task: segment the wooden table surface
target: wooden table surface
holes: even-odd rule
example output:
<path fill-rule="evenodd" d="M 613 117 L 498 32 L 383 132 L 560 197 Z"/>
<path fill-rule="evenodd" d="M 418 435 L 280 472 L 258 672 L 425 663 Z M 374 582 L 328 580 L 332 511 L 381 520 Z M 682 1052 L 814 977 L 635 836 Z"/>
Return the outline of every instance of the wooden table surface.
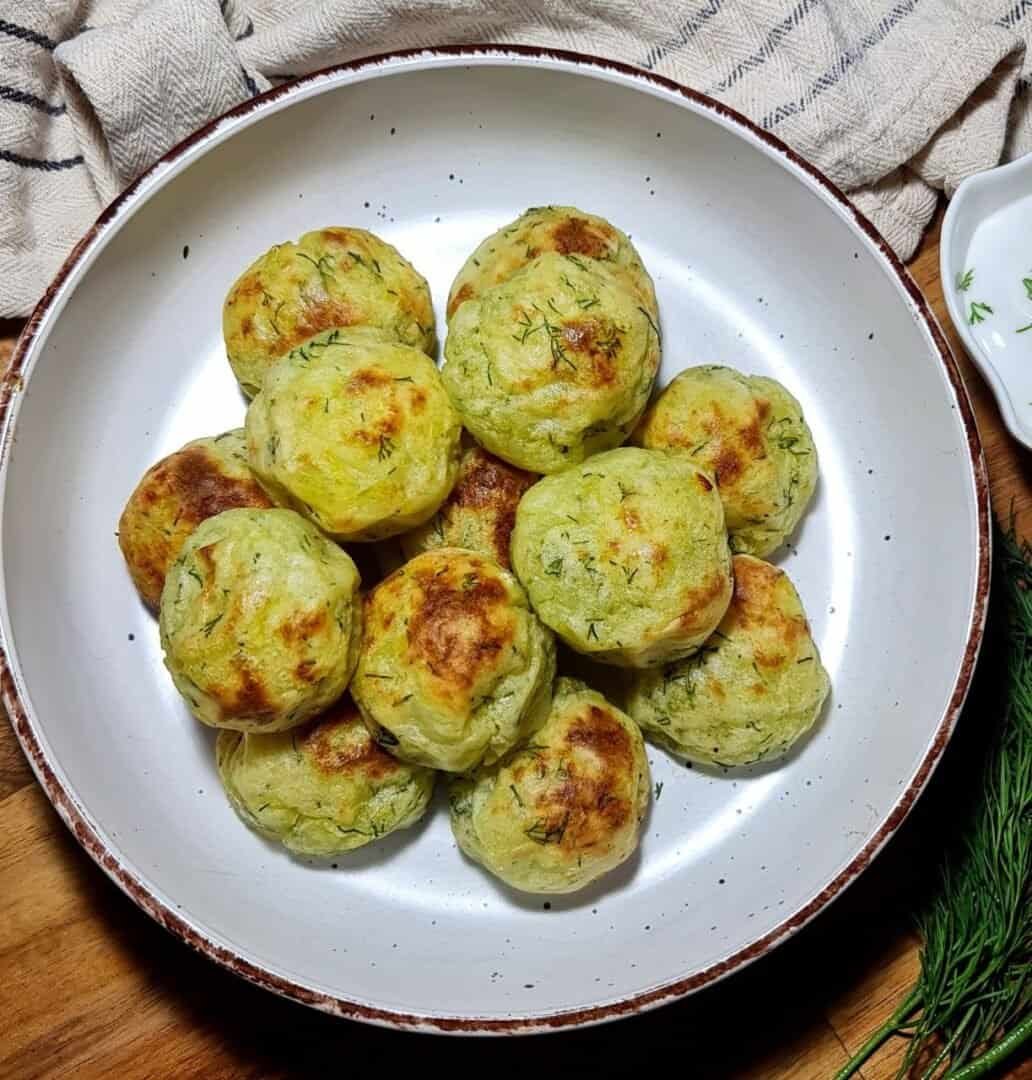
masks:
<path fill-rule="evenodd" d="M 950 830 L 954 786 L 965 778 L 957 763 L 965 730 L 964 722 L 945 761 L 910 819 L 869 871 L 822 917 L 767 958 L 707 992 L 645 1016 L 584 1031 L 516 1040 L 455 1040 L 393 1033 L 330 1018 L 257 990 L 184 947 L 139 911 L 80 850 L 36 785 L 8 725 L 0 723 L 0 1078 L 63 1077 L 278 1077 L 363 1072 L 411 1052 L 427 1065 L 494 1067 L 504 1053 L 506 1064 L 596 1076 L 657 1064 L 659 1051 L 670 1050 L 683 1076 L 775 1080 L 828 1078 L 894 1008 L 917 970 L 916 942 L 908 912 L 935 875 L 936 859 Z M 1007 436 L 990 394 L 949 332 L 976 408 L 999 514 L 1017 513 L 1019 532 L 1032 528 L 1032 456 Z M 938 276 L 938 218 L 910 268 L 945 328 L 949 327 Z M 890 1080 L 903 1051 L 898 1043 L 862 1069 L 865 1080 Z M 0 321 L 0 361 L 8 356 L 21 325 Z M 1032 1061 L 998 1075 L 1032 1079 Z"/>

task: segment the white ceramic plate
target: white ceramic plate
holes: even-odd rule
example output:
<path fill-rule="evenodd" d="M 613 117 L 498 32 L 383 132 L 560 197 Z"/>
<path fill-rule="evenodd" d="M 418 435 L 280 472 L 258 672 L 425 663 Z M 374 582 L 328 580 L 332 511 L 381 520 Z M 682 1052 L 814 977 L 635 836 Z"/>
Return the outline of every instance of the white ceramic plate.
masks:
<path fill-rule="evenodd" d="M 1032 448 L 1032 328 L 1032 257 L 1027 240 L 1032 232 L 1032 155 L 967 178 L 959 187 L 945 214 L 941 236 L 940 265 L 943 288 L 950 316 L 969 353 L 993 391 L 1006 426 L 1017 439 Z"/>
<path fill-rule="evenodd" d="M 586 1023 L 639 1010 L 700 988 L 760 955 L 804 924 L 866 867 L 918 796 L 951 733 L 979 644 L 987 592 L 988 522 L 985 473 L 972 416 L 949 352 L 913 284 L 870 227 L 825 180 L 739 117 L 670 83 L 606 63 L 530 51 L 448 50 L 367 61 L 307 78 L 238 109 L 172 152 L 119 200 L 72 257 L 26 331 L 4 391 L 2 562 L 4 693 L 19 735 L 48 794 L 86 848 L 137 902 L 177 935 L 245 976 L 291 997 L 349 1017 L 429 1030 L 520 1031 Z M 631 233 L 658 285 L 664 332 L 663 382 L 686 365 L 715 361 L 779 377 L 802 401 L 822 458 L 816 503 L 781 561 L 799 586 L 835 690 L 814 737 L 778 766 L 710 775 L 651 752 L 660 795 L 647 819 L 640 856 L 590 891 L 547 903 L 510 892 L 459 856 L 440 808 L 422 825 L 327 867 L 298 862 L 242 827 L 220 793 L 209 734 L 188 717 L 162 667 L 156 626 L 137 601 L 113 538 L 119 510 L 145 466 L 190 438 L 240 424 L 245 409 L 222 353 L 219 305 L 233 276 L 268 245 L 330 222 L 368 226 L 399 246 L 430 279 L 440 314 L 451 277 L 477 241 L 529 205 L 569 202 L 609 217 Z"/>

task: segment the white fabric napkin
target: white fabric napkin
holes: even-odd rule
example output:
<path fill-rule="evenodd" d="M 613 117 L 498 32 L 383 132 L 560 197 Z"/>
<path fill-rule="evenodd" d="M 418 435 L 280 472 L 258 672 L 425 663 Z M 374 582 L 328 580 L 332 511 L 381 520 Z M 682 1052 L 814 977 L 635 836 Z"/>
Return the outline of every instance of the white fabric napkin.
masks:
<path fill-rule="evenodd" d="M 28 314 L 70 249 L 107 202 L 170 146 L 222 111 L 297 74 L 368 54 L 429 44 L 498 42 L 560 47 L 617 59 L 660 73 L 728 103 L 795 148 L 849 193 L 902 257 L 910 256 L 933 213 L 938 189 L 950 194 L 961 178 L 1032 150 L 1032 56 L 1032 0 L 597 0 L 44 0 L 0 0 L 0 317 Z"/>

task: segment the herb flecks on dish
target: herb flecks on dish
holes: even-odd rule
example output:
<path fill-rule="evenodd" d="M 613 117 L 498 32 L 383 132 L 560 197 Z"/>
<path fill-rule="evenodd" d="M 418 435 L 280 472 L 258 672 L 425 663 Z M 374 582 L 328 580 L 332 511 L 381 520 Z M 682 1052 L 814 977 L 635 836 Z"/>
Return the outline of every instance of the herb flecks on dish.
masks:
<path fill-rule="evenodd" d="M 994 310 L 988 303 L 972 301 L 970 305 L 968 320 L 970 325 L 975 325 L 984 322 L 987 315 L 994 315 Z"/>

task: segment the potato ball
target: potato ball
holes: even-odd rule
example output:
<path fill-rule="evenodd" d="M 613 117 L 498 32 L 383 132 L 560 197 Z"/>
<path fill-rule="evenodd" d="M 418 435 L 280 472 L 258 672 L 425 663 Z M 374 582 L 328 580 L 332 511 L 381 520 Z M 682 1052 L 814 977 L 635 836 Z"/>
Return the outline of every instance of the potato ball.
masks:
<path fill-rule="evenodd" d="M 254 476 L 248 464 L 243 429 L 236 429 L 212 438 L 197 439 L 159 461 L 147 471 L 130 497 L 119 520 L 118 541 L 133 581 L 143 600 L 153 609 L 157 609 L 167 573 L 193 529 L 204 520 L 225 510 L 244 507 L 269 508 L 273 503 Z"/>
<path fill-rule="evenodd" d="M 505 569 L 510 569 L 510 540 L 515 521 L 516 510 L 522 495 L 535 483 L 536 476 L 507 464 L 478 446 L 471 446 L 462 454 L 457 481 L 446 501 L 428 522 L 399 538 L 405 557 L 411 558 L 422 552 L 440 547 L 458 547 L 488 555 Z"/>
<path fill-rule="evenodd" d="M 191 534 L 170 570 L 162 593 L 159 623 L 166 666 L 194 716 L 208 725 L 242 731 L 275 732 L 295 727 L 330 706 L 344 692 L 357 660 L 361 631 L 360 579 L 352 559 L 293 511 L 282 509 L 233 509 L 207 519 Z"/>
<path fill-rule="evenodd" d="M 512 563 L 540 618 L 572 648 L 601 661 L 619 666 L 642 667 L 669 662 L 694 652 L 713 632 L 728 606 L 732 592 L 731 563 L 720 500 L 713 480 L 685 454 L 624 447 L 595 457 L 569 470 L 540 480 L 520 501 L 512 543 Z"/>
<path fill-rule="evenodd" d="M 452 773 L 496 760 L 542 720 L 547 710 L 555 665 L 554 639 L 535 617 L 517 580 L 491 559 L 469 551 L 443 547 L 418 556 L 380 584 L 366 597 L 364 639 L 352 687 L 355 700 L 378 740 L 403 759 Z"/>
<path fill-rule="evenodd" d="M 301 855 L 328 856 L 347 852 L 415 823 L 425 814 L 433 792 L 434 772 L 399 761 L 376 744 L 351 700 L 347 696 L 311 722 L 289 732 L 269 734 L 220 731 L 216 744 L 217 768 L 226 793 L 238 814 L 250 827 Z"/>
<path fill-rule="evenodd" d="M 513 888 L 532 893 L 567 893 L 579 890 L 624 862 L 634 852 L 650 795 L 650 771 L 640 730 L 628 717 L 599 694 L 573 679 L 558 679 L 549 718 L 533 735 L 499 762 L 452 782 L 449 799 L 452 828 L 462 851 Z"/>
<path fill-rule="evenodd" d="M 659 363 L 659 337 L 654 317 L 637 298 L 614 279 L 606 264 L 550 252 L 538 257 L 503 282 L 462 305 L 452 318 L 445 348 L 444 382 L 465 426 L 484 448 L 514 465 L 532 472 L 553 473 L 624 442 L 645 408 Z"/>
<path fill-rule="evenodd" d="M 628 712 L 656 742 L 681 758 L 724 765 L 741 765 L 781 756 L 813 726 L 830 687 L 796 590 L 785 572 L 751 555 L 734 556 L 734 598 L 716 633 L 699 653 L 668 668 L 639 673 L 628 700 Z"/>
<path fill-rule="evenodd" d="M 337 541 L 375 540 L 401 533 L 429 519 L 449 494 L 459 470 L 461 424 L 431 359 L 415 348 L 332 330 L 296 348 L 268 372 L 263 390 L 251 401 L 245 425 L 252 469 L 277 502 L 296 508 Z"/>
<path fill-rule="evenodd" d="M 770 378 L 744 375 L 728 367 L 702 366 L 680 372 L 647 411 L 633 439 L 648 449 L 682 449 L 716 477 L 733 551 L 765 556 L 772 552 L 794 531 L 815 489 L 818 469 L 817 452 L 799 403 L 780 383 Z"/>
<path fill-rule="evenodd" d="M 330 227 L 305 233 L 299 241 L 275 245 L 248 267 L 230 289 L 223 308 L 223 330 L 229 362 L 245 394 L 250 398 L 262 388 L 266 371 L 283 355 L 321 332 L 337 328 L 369 328 L 384 338 L 432 353 L 435 339 L 433 310 L 427 282 L 395 248 L 366 230 L 347 227 Z"/>

